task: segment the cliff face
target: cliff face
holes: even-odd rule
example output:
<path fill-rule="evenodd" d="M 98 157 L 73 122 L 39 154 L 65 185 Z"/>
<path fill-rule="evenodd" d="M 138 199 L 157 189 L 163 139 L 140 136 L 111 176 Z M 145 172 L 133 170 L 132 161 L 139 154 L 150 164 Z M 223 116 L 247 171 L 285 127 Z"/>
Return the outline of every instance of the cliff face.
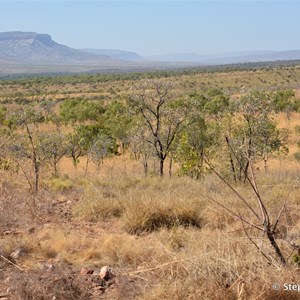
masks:
<path fill-rule="evenodd" d="M 47 34 L 40 34 L 32 32 L 5 32 L 0 34 L 0 59 L 14 60 L 26 62 L 63 63 L 95 61 L 106 61 L 110 60 L 110 57 L 106 55 L 98 55 L 71 48 L 64 45 L 59 44 L 52 40 L 51 36 Z"/>

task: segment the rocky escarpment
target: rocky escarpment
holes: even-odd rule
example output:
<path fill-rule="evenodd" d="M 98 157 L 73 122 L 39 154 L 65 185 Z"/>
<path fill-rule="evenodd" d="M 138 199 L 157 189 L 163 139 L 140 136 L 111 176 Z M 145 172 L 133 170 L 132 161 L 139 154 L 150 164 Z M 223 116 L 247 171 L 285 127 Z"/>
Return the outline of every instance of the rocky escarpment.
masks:
<path fill-rule="evenodd" d="M 51 36 L 47 34 L 40 34 L 32 32 L 5 32 L 0 34 L 0 60 L 7 60 L 32 62 L 59 63 L 81 62 L 94 61 L 109 61 L 110 57 L 106 55 L 97 55 L 80 50 L 71 48 L 67 46 L 59 44 L 52 40 Z"/>

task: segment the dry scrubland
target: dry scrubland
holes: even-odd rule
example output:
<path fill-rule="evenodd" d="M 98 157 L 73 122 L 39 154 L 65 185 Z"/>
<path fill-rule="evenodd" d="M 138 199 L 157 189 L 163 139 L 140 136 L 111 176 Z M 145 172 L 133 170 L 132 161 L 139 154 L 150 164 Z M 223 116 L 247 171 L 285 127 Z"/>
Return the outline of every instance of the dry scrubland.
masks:
<path fill-rule="evenodd" d="M 164 179 L 152 172 L 145 178 L 142 164 L 126 151 L 123 155 L 105 158 L 100 167 L 91 163 L 89 170 L 85 173 L 85 157 L 81 159 L 76 169 L 69 159 L 64 158 L 59 164 L 60 176 L 52 176 L 50 167 L 42 168 L 39 192 L 35 194 L 31 192 L 24 172 L 11 170 L 0 170 L 0 298 L 17 299 L 176 299 L 267 299 L 300 299 L 300 292 L 271 289 L 274 283 L 299 283 L 299 264 L 293 262 L 294 253 L 281 236 L 288 237 L 296 243 L 300 243 L 300 165 L 292 156 L 297 150 L 298 136 L 293 132 L 289 137 L 288 144 L 290 151 L 287 156 L 271 159 L 267 173 L 259 163 L 254 170 L 259 190 L 272 218 L 276 218 L 283 204 L 288 204 L 282 213 L 277 234 L 277 241 L 288 261 L 288 267 L 282 267 L 274 257 L 274 251 L 262 233 L 257 231 L 230 215 L 213 200 L 248 217 L 249 211 L 226 185 L 210 171 L 200 181 L 177 175 L 179 165 L 175 164 L 172 178 L 165 174 Z M 12 107 L 27 99 L 31 101 L 42 99 L 60 103 L 64 98 L 78 96 L 88 99 L 100 99 L 106 102 L 126 96 L 132 83 L 144 79 L 132 78 L 117 80 L 112 77 L 102 81 L 97 76 L 73 77 L 62 79 L 29 79 L 11 82 L 0 82 L 0 97 L 2 102 Z M 262 90 L 292 88 L 297 90 L 300 85 L 300 67 L 286 68 L 176 75 L 162 76 L 161 80 L 171 80 L 177 89 L 191 92 L 211 87 L 221 88 L 233 95 L 240 95 L 244 89 L 255 88 Z M 93 289 L 93 275 L 79 275 L 82 268 L 96 269 L 106 265 L 113 267 L 116 276 L 104 292 Z M 284 114 L 276 115 L 281 127 L 293 129 L 300 124 L 298 113 L 292 113 L 289 121 Z M 239 182 L 233 184 L 236 190 L 251 203 L 255 203 L 255 196 L 249 185 Z M 266 255 L 273 258 L 269 262 L 257 249 L 250 239 L 260 245 Z M 20 253 L 14 260 L 10 254 L 20 248 Z"/>

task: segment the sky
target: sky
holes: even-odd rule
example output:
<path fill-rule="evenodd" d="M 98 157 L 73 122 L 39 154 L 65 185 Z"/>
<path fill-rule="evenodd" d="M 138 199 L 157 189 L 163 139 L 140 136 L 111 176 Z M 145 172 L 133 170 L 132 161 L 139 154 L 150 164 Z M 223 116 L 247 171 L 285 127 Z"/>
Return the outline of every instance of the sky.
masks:
<path fill-rule="evenodd" d="M 57 0 L 16 1 L 12 0 L 0 0 L 0 32 L 11 31 L 29 31 L 50 34 L 56 42 L 75 48 L 116 49 L 134 51 L 144 56 L 157 54 L 184 53 L 213 54 L 231 52 L 266 50 L 293 50 L 300 49 L 300 1 L 282 1 L 276 0 L 254 1 L 231 1 L 223 0 L 199 1 L 144 0 L 134 1 L 96 0 L 92 1 L 72 0 L 61 1 Z"/>

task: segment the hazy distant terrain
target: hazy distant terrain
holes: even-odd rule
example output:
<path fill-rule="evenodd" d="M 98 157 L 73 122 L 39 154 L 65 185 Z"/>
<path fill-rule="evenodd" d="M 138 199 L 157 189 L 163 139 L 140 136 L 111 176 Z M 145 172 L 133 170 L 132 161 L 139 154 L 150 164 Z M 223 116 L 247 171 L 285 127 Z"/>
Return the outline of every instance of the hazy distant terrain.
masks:
<path fill-rule="evenodd" d="M 162 55 L 147 56 L 148 60 L 156 61 L 191 62 L 196 62 L 208 65 L 225 64 L 234 64 L 239 63 L 258 62 L 277 61 L 296 60 L 300 59 L 300 50 L 293 50 L 289 51 L 261 51 L 241 52 L 225 53 L 210 55 L 200 55 L 196 53 L 178 53 Z"/>
<path fill-rule="evenodd" d="M 99 55 L 105 55 L 110 57 L 111 58 L 119 60 L 132 61 L 143 61 L 146 59 L 140 55 L 136 53 L 131 51 L 127 51 L 111 49 L 82 49 L 83 51 L 94 54 Z"/>
<path fill-rule="evenodd" d="M 300 59 L 300 50 L 288 51 L 263 51 L 241 52 L 204 55 L 200 55 L 196 53 L 182 53 L 150 56 L 144 57 L 136 52 L 113 49 L 75 49 L 58 43 L 53 40 L 50 35 L 31 32 L 25 32 L 16 31 L 0 33 L 0 76 L 12 74 L 21 74 L 28 73 L 32 74 L 49 73 L 75 73 L 86 72 L 99 73 L 143 71 L 180 68 L 188 68 L 198 66 L 208 66 L 247 63 L 252 63 L 296 60 Z"/>

